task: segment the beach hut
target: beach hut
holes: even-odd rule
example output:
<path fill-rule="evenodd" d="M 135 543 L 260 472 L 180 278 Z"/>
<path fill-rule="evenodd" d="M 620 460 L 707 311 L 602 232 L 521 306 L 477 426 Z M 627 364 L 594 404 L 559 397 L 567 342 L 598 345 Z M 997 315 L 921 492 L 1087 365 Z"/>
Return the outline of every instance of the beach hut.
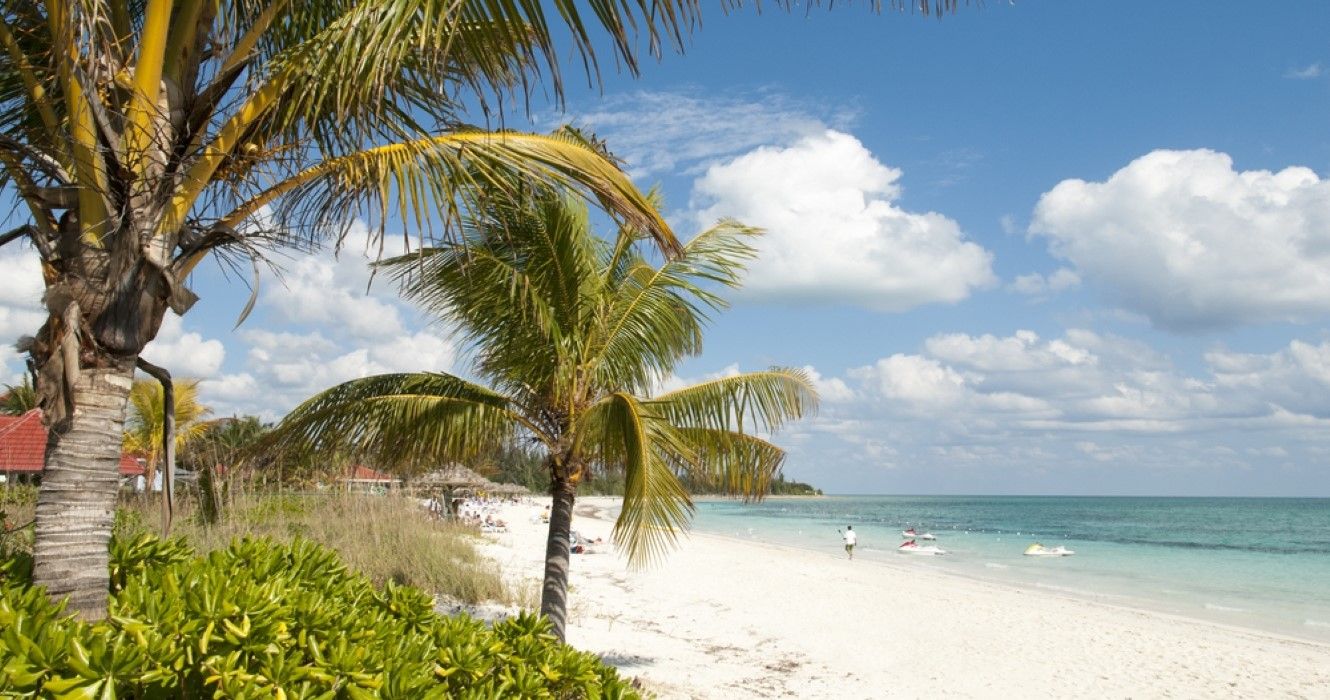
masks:
<path fill-rule="evenodd" d="M 401 480 L 390 475 L 362 465 L 353 465 L 349 470 L 347 476 L 343 477 L 338 480 L 347 492 L 358 491 L 374 493 L 384 492 L 395 489 L 401 485 Z"/>
<path fill-rule="evenodd" d="M 456 497 L 487 490 L 495 484 L 474 471 L 459 464 L 454 463 L 424 474 L 411 482 L 429 497 L 432 502 L 437 501 L 441 510 L 450 517 L 456 516 L 456 507 L 453 501 Z"/>

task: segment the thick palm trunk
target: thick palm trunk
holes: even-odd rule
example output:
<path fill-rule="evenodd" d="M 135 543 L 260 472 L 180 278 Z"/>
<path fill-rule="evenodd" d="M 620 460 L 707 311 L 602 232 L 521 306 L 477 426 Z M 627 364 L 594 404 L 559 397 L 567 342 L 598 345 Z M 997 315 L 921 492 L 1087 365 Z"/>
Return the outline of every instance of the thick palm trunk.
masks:
<path fill-rule="evenodd" d="M 570 558 L 570 538 L 571 520 L 576 488 L 574 483 L 561 479 L 555 481 L 553 492 L 553 503 L 550 516 L 541 604 L 541 614 L 550 621 L 554 633 L 561 641 L 565 639 L 568 577 Z"/>
<path fill-rule="evenodd" d="M 118 469 L 127 401 L 133 378 L 134 359 L 112 361 L 110 367 L 83 367 L 73 389 L 74 412 L 65 425 L 52 427 L 48 436 L 47 459 L 36 510 L 34 583 L 45 586 L 54 599 L 68 598 L 69 610 L 89 620 L 105 617 L 109 583 L 108 550 L 119 483 Z"/>

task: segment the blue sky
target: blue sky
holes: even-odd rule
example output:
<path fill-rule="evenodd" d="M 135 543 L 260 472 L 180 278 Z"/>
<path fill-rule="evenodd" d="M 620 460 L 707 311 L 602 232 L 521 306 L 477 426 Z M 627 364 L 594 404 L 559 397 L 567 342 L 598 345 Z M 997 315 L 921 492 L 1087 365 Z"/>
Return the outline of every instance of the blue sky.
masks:
<path fill-rule="evenodd" d="M 571 65 L 566 112 L 536 101 L 530 129 L 573 120 L 608 140 L 643 186 L 660 185 L 672 224 L 686 237 L 725 215 L 768 229 L 762 252 L 732 310 L 716 319 L 703 355 L 682 365 L 674 382 L 777 364 L 810 368 L 825 396 L 820 414 L 775 436 L 790 452 L 786 473 L 832 492 L 1330 495 L 1330 182 L 1330 81 L 1330 5 L 1265 6 L 1214 2 L 1100 3 L 1065 1 L 989 2 L 941 20 L 849 6 L 798 14 L 709 11 L 685 54 L 645 63 L 639 80 L 607 71 L 603 89 L 582 89 Z M 246 295 L 211 269 L 195 280 L 204 300 L 184 320 L 170 319 L 148 356 L 206 379 L 203 394 L 218 410 L 278 415 L 302 398 L 339 380 L 384 371 L 465 367 L 446 328 L 429 324 L 379 283 L 366 292 L 364 257 L 351 252 L 290 259 L 282 280 L 266 276 L 255 314 L 237 331 L 230 330 Z M 3 250 L 0 273 L 12 280 L 0 298 L 0 333 L 14 338 L 36 320 L 39 286 L 28 254 Z M 12 351 L 0 351 L 8 382 L 22 367 Z"/>

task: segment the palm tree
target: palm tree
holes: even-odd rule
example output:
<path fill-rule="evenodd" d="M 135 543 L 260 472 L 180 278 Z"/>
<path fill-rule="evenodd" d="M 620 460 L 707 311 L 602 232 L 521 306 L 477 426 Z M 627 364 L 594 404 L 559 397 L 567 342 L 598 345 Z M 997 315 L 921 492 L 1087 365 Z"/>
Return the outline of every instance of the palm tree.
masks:
<path fill-rule="evenodd" d="M 162 467 L 164 458 L 165 394 L 161 384 L 154 380 L 136 380 L 131 389 L 129 399 L 129 410 L 123 434 L 123 450 L 143 456 L 146 463 L 145 476 L 149 490 L 154 482 L 157 470 Z M 174 441 L 177 454 L 204 435 L 210 430 L 210 423 L 204 420 L 212 411 L 198 400 L 198 380 L 175 380 L 174 385 Z"/>
<path fill-rule="evenodd" d="M 9 415 L 21 415 L 37 407 L 37 397 L 29 377 L 25 373 L 19 385 L 4 384 L 4 393 L 0 395 L 0 414 Z"/>
<path fill-rule="evenodd" d="M 618 217 L 642 227 L 667 252 L 678 246 L 668 226 L 601 148 L 575 134 L 541 135 L 477 130 L 465 124 L 464 104 L 478 105 L 486 115 L 529 97 L 544 77 L 556 98 L 563 88 L 554 36 L 567 34 L 591 77 L 597 73 L 594 26 L 605 29 L 616 64 L 635 72 L 639 39 L 657 54 L 664 45 L 678 48 L 698 18 L 694 0 L 631 0 L 614 4 L 558 2 L 552 18 L 541 2 L 378 0 L 6 0 L 0 11 L 0 190 L 23 205 L 28 222 L 0 235 L 0 245 L 26 240 L 42 258 L 48 319 L 37 333 L 21 342 L 37 369 L 37 390 L 49 430 L 48 460 L 37 507 L 34 580 L 87 619 L 105 615 L 108 547 L 115 499 L 121 431 L 138 355 L 156 334 L 167 308 L 183 315 L 198 299 L 185 285 L 197 263 L 214 254 L 227 265 L 253 263 L 255 274 L 267 246 L 338 239 L 357 215 L 379 232 L 391 222 L 428 234 L 448 233 L 480 184 L 498 186 L 517 173 L 528 179 L 575 185 Z"/>
<path fill-rule="evenodd" d="M 461 240 L 383 262 L 406 296 L 458 328 L 474 354 L 474 371 L 484 385 L 445 373 L 390 374 L 349 381 L 313 397 L 294 410 L 276 429 L 275 438 L 300 453 L 353 450 L 378 464 L 409 468 L 450 459 L 464 459 L 518 436 L 541 447 L 553 494 L 541 606 L 560 638 L 564 635 L 571 512 L 578 485 L 597 470 L 621 471 L 626 487 L 613 538 L 635 564 L 662 554 L 689 521 L 693 505 L 679 478 L 684 474 L 732 494 L 759 498 L 784 459 L 784 452 L 760 437 L 815 407 L 816 394 L 801 370 L 778 369 L 721 378 L 652 397 L 652 389 L 681 359 L 700 352 L 706 314 L 725 305 L 716 287 L 737 286 L 756 231 L 728 220 L 696 237 L 675 256 L 656 266 L 646 260 L 639 230 L 624 226 L 611 242 L 592 233 L 586 208 L 567 196 L 547 193 L 494 202 L 463 223 Z"/>

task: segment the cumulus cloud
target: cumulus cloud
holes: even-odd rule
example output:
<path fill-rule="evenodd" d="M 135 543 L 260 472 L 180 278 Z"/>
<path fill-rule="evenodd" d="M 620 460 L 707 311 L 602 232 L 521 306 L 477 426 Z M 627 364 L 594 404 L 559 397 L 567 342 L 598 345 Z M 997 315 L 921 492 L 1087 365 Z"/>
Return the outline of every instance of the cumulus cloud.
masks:
<path fill-rule="evenodd" d="M 1330 313 L 1330 183 L 1308 168 L 1291 167 L 1278 171 L 1236 171 L 1229 155 L 1208 150 L 1173 151 L 1159 150 L 1137 159 L 1101 183 L 1067 179 L 1042 196 L 1035 209 L 1030 234 L 1047 239 L 1053 254 L 1072 263 L 1078 273 L 1128 309 L 1145 315 L 1158 327 L 1185 332 L 1275 321 L 1304 321 Z"/>
<path fill-rule="evenodd" d="M 285 267 L 281 282 L 267 285 L 245 327 L 228 339 L 233 360 L 200 385 L 204 400 L 213 402 L 218 413 L 253 413 L 273 420 L 314 394 L 347 380 L 392 372 L 433 371 L 457 371 L 458 349 L 447 328 L 440 327 L 398 296 L 396 286 L 382 277 L 372 282 L 371 262 L 378 257 L 378 247 L 363 224 L 353 226 L 340 251 L 323 250 L 291 260 Z M 384 243 L 383 256 L 399 255 L 407 250 L 401 237 L 390 237 Z"/>
<path fill-rule="evenodd" d="M 224 344 L 218 339 L 205 339 L 199 332 L 185 332 L 182 319 L 171 312 L 167 312 L 155 339 L 145 346 L 142 355 L 147 361 L 165 368 L 178 378 L 195 378 L 212 376 L 220 370 L 225 358 Z"/>
<path fill-rule="evenodd" d="M 843 379 L 836 377 L 825 377 L 814 367 L 810 365 L 802 367 L 817 390 L 821 403 L 840 403 L 850 401 L 856 397 L 855 392 L 847 385 Z"/>
<path fill-rule="evenodd" d="M 913 213 L 898 206 L 900 170 L 884 165 L 854 137 L 836 130 L 803 138 L 790 147 L 763 147 L 711 168 L 694 183 L 694 206 L 698 223 L 706 227 L 726 216 L 767 230 L 758 244 L 760 256 L 750 266 L 743 293 L 751 298 L 843 302 L 878 310 L 899 311 L 929 303 L 961 301 L 974 289 L 994 283 L 990 252 L 966 239 L 958 224 L 940 213 Z"/>
<path fill-rule="evenodd" d="M 11 383 L 19 381 L 25 370 L 22 358 L 14 347 L 19 337 L 36 333 L 46 318 L 41 301 L 44 287 L 40 271 L 39 257 L 31 248 L 13 243 L 0 250 L 0 306 L 0 382 Z"/>
<path fill-rule="evenodd" d="M 799 475 L 827 484 L 890 482 L 906 489 L 917 479 L 936 489 L 969 492 L 981 487 L 1002 491 L 1004 475 L 1019 473 L 1024 481 L 1077 492 L 1097 488 L 1080 479 L 1089 473 L 1108 478 L 1103 484 L 1114 489 L 1133 482 L 1125 473 L 1147 478 L 1175 474 L 1165 492 L 1196 491 L 1195 479 L 1276 465 L 1319 464 L 1330 450 L 1330 342 L 1295 341 L 1270 353 L 1240 353 L 1219 349 L 1206 353 L 1198 367 L 1189 371 L 1174 365 L 1167 356 L 1139 341 L 1074 329 L 1048 339 L 1026 329 L 1007 335 L 936 334 L 915 353 L 893 353 L 872 363 L 838 373 L 854 396 L 840 403 L 824 403 L 821 414 L 801 428 L 810 436 L 797 463 Z M 841 474 L 836 465 L 856 464 L 853 474 Z"/>
<path fill-rule="evenodd" d="M 1320 418 L 1330 418 L 1330 341 L 1314 344 L 1294 339 L 1288 346 L 1270 354 L 1238 353 L 1225 350 L 1213 350 L 1204 357 L 1214 374 L 1216 383 L 1234 394 L 1248 397 L 1248 401 L 1256 401 L 1282 408 L 1292 413 Z"/>
<path fill-rule="evenodd" d="M 1080 276 L 1074 271 L 1063 267 L 1046 276 L 1039 273 L 1032 273 L 1018 276 L 1009 286 L 1011 290 L 1024 295 L 1035 297 L 1044 297 L 1064 291 L 1079 286 L 1081 282 Z"/>
<path fill-rule="evenodd" d="M 739 154 L 761 145 L 789 142 L 801 137 L 822 132 L 829 126 L 845 128 L 853 119 L 852 112 L 803 103 L 776 92 L 769 91 L 725 97 L 705 96 L 684 91 L 664 92 L 642 92 L 609 97 L 598 104 L 595 110 L 576 113 L 574 123 L 591 131 L 608 142 L 616 155 L 625 161 L 633 177 L 648 177 L 681 170 L 688 172 L 722 158 Z"/>
<path fill-rule="evenodd" d="M 369 265 L 373 260 L 363 245 L 366 233 L 352 236 L 347 246 L 334 257 L 331 253 L 299 258 L 288 265 L 280 283 L 269 286 L 263 297 L 279 320 L 289 323 L 336 327 L 359 339 L 366 341 L 394 336 L 403 332 L 402 316 L 395 304 L 370 294 L 371 271 Z M 387 287 L 386 283 L 380 281 L 379 286 Z"/>

